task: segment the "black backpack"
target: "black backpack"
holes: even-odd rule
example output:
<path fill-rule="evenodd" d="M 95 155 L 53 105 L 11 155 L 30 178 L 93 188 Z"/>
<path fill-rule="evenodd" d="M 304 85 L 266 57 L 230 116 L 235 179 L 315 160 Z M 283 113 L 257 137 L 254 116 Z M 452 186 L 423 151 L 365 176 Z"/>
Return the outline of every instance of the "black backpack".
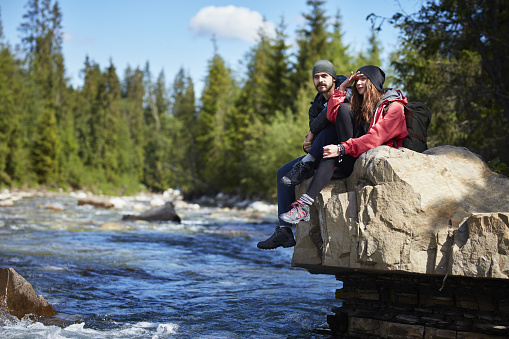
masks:
<path fill-rule="evenodd" d="M 427 143 L 428 131 L 427 131 L 431 121 L 431 112 L 425 104 L 421 102 L 411 102 L 405 105 L 398 101 L 393 101 L 384 107 L 384 116 L 392 102 L 397 102 L 404 106 L 404 112 L 406 120 L 406 125 L 408 132 L 408 136 L 403 141 L 402 146 L 417 152 L 424 152 L 427 148 Z M 395 147 L 397 148 L 396 140 L 394 140 Z"/>

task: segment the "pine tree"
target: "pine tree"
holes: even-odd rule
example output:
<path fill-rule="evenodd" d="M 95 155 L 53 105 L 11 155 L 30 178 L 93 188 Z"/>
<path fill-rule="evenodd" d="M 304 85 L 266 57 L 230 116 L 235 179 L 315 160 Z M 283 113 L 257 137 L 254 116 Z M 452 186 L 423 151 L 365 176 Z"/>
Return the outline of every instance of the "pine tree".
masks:
<path fill-rule="evenodd" d="M 235 101 L 235 113 L 232 115 L 233 119 L 230 127 L 236 131 L 235 135 L 232 135 L 237 145 L 241 145 L 244 140 L 249 137 L 249 130 L 253 121 L 257 119 L 263 122 L 267 122 L 273 117 L 274 112 L 270 106 L 277 93 L 270 91 L 274 88 L 279 88 L 283 79 L 277 79 L 275 84 L 270 83 L 275 79 L 268 79 L 271 65 L 272 49 L 270 38 L 261 30 L 258 37 L 260 41 L 245 55 L 246 77 L 237 97 Z M 240 161 L 241 154 L 236 154 L 237 162 Z M 243 147 L 237 147 L 239 150 Z"/>
<path fill-rule="evenodd" d="M 154 87 L 155 85 L 152 80 L 152 74 L 151 74 L 149 62 L 147 61 L 145 66 L 144 75 L 144 84 L 145 96 L 144 100 L 145 112 L 145 118 L 144 118 L 147 123 L 147 128 L 151 130 L 159 131 L 161 127 L 160 120 L 160 113 L 156 104 L 155 91 Z"/>
<path fill-rule="evenodd" d="M 199 129 L 195 128 L 199 123 L 196 102 L 196 97 L 194 88 L 194 84 L 191 77 L 187 76 L 187 87 L 183 101 L 186 102 L 184 106 L 188 113 L 187 130 L 189 133 L 189 143 L 187 148 L 188 152 L 187 158 L 187 165 L 186 165 L 189 181 L 189 189 L 192 191 L 197 191 L 197 187 L 202 187 L 203 183 L 198 176 L 199 152 L 197 141 L 199 134 Z"/>
<path fill-rule="evenodd" d="M 31 159 L 32 157 L 34 172 L 38 175 L 39 182 L 48 183 L 56 183 L 58 176 L 58 163 L 60 148 L 60 140 L 58 135 L 58 131 L 55 112 L 49 109 L 45 109 L 41 114 L 37 126 L 37 133 L 32 150 Z"/>
<path fill-rule="evenodd" d="M 321 0 L 308 0 L 306 5 L 311 6 L 311 12 L 308 14 L 303 14 L 307 27 L 299 29 L 297 41 L 298 53 L 296 57 L 297 60 L 295 66 L 296 71 L 294 81 L 295 88 L 294 93 L 298 92 L 298 89 L 304 87 L 305 91 L 301 94 L 313 97 L 314 88 L 311 81 L 311 71 L 315 62 L 321 59 L 326 59 L 328 56 L 328 41 L 327 22 L 328 18 L 325 14 L 326 12 L 324 7 L 325 1 Z"/>
<path fill-rule="evenodd" d="M 147 142 L 145 150 L 145 157 L 144 184 L 149 187 L 155 190 L 161 191 L 173 186 L 181 184 L 186 181 L 178 175 L 187 174 L 183 167 L 187 146 L 186 142 L 180 139 L 180 125 L 175 118 L 170 116 L 171 105 L 166 86 L 164 72 L 161 71 L 155 83 L 147 79 L 145 87 L 148 97 L 146 100 L 146 109 L 149 113 L 144 116 L 148 120 L 147 127 L 150 132 L 147 135 Z M 148 73 L 148 67 L 146 67 L 146 77 Z"/>
<path fill-rule="evenodd" d="M 295 86 L 291 83 L 293 74 L 289 58 L 289 52 L 290 46 L 286 43 L 287 36 L 285 32 L 286 27 L 283 17 L 276 31 L 276 37 L 271 43 L 270 53 L 265 77 L 267 82 L 266 87 L 266 97 L 264 106 L 269 116 L 273 116 L 276 111 L 285 112 L 288 108 L 293 112 L 295 108 L 295 98 L 292 90 Z"/>
<path fill-rule="evenodd" d="M 24 125 L 26 118 L 25 108 L 32 102 L 33 94 L 30 88 L 23 71 L 21 61 L 16 59 L 10 48 L 7 44 L 0 43 L 0 186 L 4 185 L 9 186 L 22 183 L 29 180 L 29 171 L 30 165 L 27 161 L 28 141 L 29 131 L 32 130 L 28 125 Z"/>
<path fill-rule="evenodd" d="M 270 106 L 277 93 L 271 91 L 271 86 L 277 87 L 281 85 L 283 79 L 277 79 L 275 84 L 268 79 L 271 59 L 273 51 L 270 38 L 262 31 L 259 31 L 259 42 L 254 46 L 246 56 L 246 79 L 235 100 L 235 104 L 230 113 L 231 118 L 226 127 L 226 134 L 229 135 L 229 142 L 233 146 L 228 156 L 230 162 L 232 177 L 229 179 L 237 185 L 236 191 L 246 192 L 246 181 L 249 178 L 243 178 L 247 168 L 245 150 L 245 144 L 252 138 L 253 126 L 258 122 L 264 124 L 273 119 L 275 115 Z"/>
<path fill-rule="evenodd" d="M 49 142 L 55 142 L 54 150 L 45 156 L 61 156 L 60 150 L 63 144 L 64 157 L 57 159 L 52 159 L 45 162 L 38 158 L 34 159 L 34 166 L 40 180 L 47 179 L 58 181 L 59 173 L 68 170 L 61 167 L 67 157 L 65 153 L 69 154 L 75 151 L 72 126 L 68 121 L 66 105 L 66 98 L 67 90 L 62 49 L 63 32 L 61 24 L 62 16 L 57 2 L 53 4 L 51 0 L 30 0 L 27 5 L 28 11 L 23 17 L 25 21 L 20 25 L 20 30 L 24 35 L 22 40 L 27 50 L 27 57 L 30 75 L 35 83 L 44 107 L 40 112 L 50 119 L 55 118 L 55 124 L 50 124 L 56 131 L 48 131 L 48 127 L 39 126 L 36 131 L 46 135 L 38 135 L 32 147 L 39 147 L 42 143 L 46 149 Z M 35 156 L 41 153 L 39 149 L 32 149 L 31 154 Z M 57 166 L 50 169 L 46 166 Z M 40 165 L 45 168 L 36 168 Z M 62 143 L 62 138 L 67 141 Z M 42 176 L 41 173 L 48 173 Z"/>
<path fill-rule="evenodd" d="M 123 100 L 122 113 L 128 124 L 133 147 L 131 151 L 131 157 L 135 172 L 138 180 L 142 180 L 145 157 L 144 151 L 146 143 L 147 130 L 145 126 L 145 115 L 144 104 L 145 90 L 143 85 L 144 73 L 138 69 L 132 70 L 129 66 L 125 72 L 122 93 Z"/>
<path fill-rule="evenodd" d="M 66 96 L 66 109 L 60 113 L 59 132 L 59 137 L 61 145 L 61 149 L 58 160 L 60 168 L 58 179 L 59 184 L 62 185 L 70 184 L 74 188 L 80 188 L 80 183 L 82 162 L 78 154 L 79 150 L 78 141 L 76 137 L 74 117 L 74 109 L 76 94 L 72 89 L 68 89 Z"/>
<path fill-rule="evenodd" d="M 238 145 L 231 145 L 231 136 L 228 132 L 228 128 L 230 121 L 233 107 L 231 99 L 235 97 L 236 87 L 235 82 L 231 75 L 231 71 L 226 65 L 223 58 L 216 52 L 209 62 L 208 71 L 203 92 L 201 98 L 201 108 L 199 111 L 199 134 L 197 137 L 198 151 L 200 156 L 201 162 L 198 168 L 200 177 L 210 186 L 207 190 L 217 192 L 235 187 L 239 187 L 234 178 L 238 176 L 233 172 L 235 167 L 229 156 L 232 149 Z"/>
<path fill-rule="evenodd" d="M 191 192 L 200 190 L 200 180 L 197 175 L 197 164 L 199 155 L 196 146 L 196 141 L 199 135 L 196 127 L 199 126 L 196 109 L 194 86 L 191 78 L 186 73 L 184 69 L 180 68 L 174 80 L 171 90 L 171 119 L 167 119 L 168 122 L 167 127 L 171 141 L 170 160 L 168 163 L 173 172 L 173 180 L 179 187 Z"/>
<path fill-rule="evenodd" d="M 121 130 L 122 120 L 122 115 L 120 106 L 121 90 L 120 80 L 117 75 L 116 68 L 110 60 L 110 66 L 102 73 L 103 83 L 101 94 L 99 93 L 101 101 L 101 110 L 104 114 L 103 139 L 104 141 L 102 153 L 104 158 L 103 165 L 107 181 L 117 183 L 122 175 L 119 156 L 119 152 L 123 146 L 119 141 L 119 135 Z"/>
<path fill-rule="evenodd" d="M 165 155 L 162 151 L 163 147 L 161 131 L 161 127 L 160 114 L 156 102 L 154 85 L 152 78 L 149 62 L 146 62 L 144 73 L 144 78 L 143 83 L 145 95 L 144 100 L 144 120 L 146 124 L 146 128 L 149 132 L 146 136 L 146 143 L 144 149 L 145 157 L 143 175 L 143 182 L 146 186 L 160 191 L 164 189 L 164 183 L 161 182 L 162 178 L 161 177 L 161 158 Z"/>
<path fill-rule="evenodd" d="M 100 162 L 101 157 L 97 146 L 96 131 L 97 127 L 95 125 L 99 123 L 95 118 L 98 104 L 96 103 L 98 99 L 98 93 L 102 79 L 101 71 L 98 65 L 94 63 L 87 57 L 82 71 L 84 75 L 84 84 L 78 95 L 77 104 L 74 111 L 75 123 L 75 127 L 79 148 L 78 154 L 84 165 L 90 168 L 97 168 L 102 166 Z"/>
<path fill-rule="evenodd" d="M 284 30 L 284 21 L 282 20 L 277 30 L 275 39 L 271 39 L 261 31 L 259 35 L 259 41 L 247 55 L 246 70 L 247 77 L 236 99 L 234 109 L 232 113 L 228 129 L 232 145 L 236 145 L 229 156 L 231 163 L 235 166 L 232 172 L 238 176 L 235 180 L 238 184 L 238 190 L 244 193 L 252 192 L 253 186 L 253 178 L 258 178 L 257 174 L 253 177 L 250 173 L 256 171 L 261 164 L 248 163 L 247 159 L 253 155 L 246 152 L 271 152 L 273 147 L 247 151 L 252 139 L 260 137 L 257 128 L 264 130 L 277 116 L 278 112 L 292 111 L 295 104 L 295 98 L 292 92 L 290 64 L 288 57 L 289 46 L 286 44 Z"/>
<path fill-rule="evenodd" d="M 335 19 L 333 26 L 333 30 L 330 34 L 329 40 L 328 55 L 326 59 L 331 61 L 335 68 L 337 75 L 341 74 L 348 77 L 351 71 L 355 71 L 353 63 L 353 57 L 348 53 L 349 46 L 344 44 L 343 41 L 342 25 L 340 11 L 338 10 L 336 14 Z"/>
<path fill-rule="evenodd" d="M 156 109 L 159 115 L 161 116 L 169 113 L 170 101 L 168 95 L 168 90 L 166 87 L 166 79 L 164 71 L 161 71 L 158 76 L 154 89 L 153 93 L 155 101 Z"/>
<path fill-rule="evenodd" d="M 125 159 L 125 155 L 131 153 L 132 149 L 129 140 L 122 139 L 123 127 L 126 123 L 122 114 L 121 87 L 115 67 L 111 61 L 109 66 L 102 72 L 98 64 L 91 61 L 87 57 L 83 71 L 85 80 L 83 87 L 76 95 L 76 105 L 73 110 L 74 116 L 76 136 L 78 147 L 78 153 L 82 166 L 78 162 L 71 167 L 73 175 L 78 177 L 78 181 L 81 185 L 98 187 L 108 183 L 121 186 L 122 178 L 125 173 L 133 173 L 131 158 Z M 130 137 L 128 132 L 126 137 Z"/>

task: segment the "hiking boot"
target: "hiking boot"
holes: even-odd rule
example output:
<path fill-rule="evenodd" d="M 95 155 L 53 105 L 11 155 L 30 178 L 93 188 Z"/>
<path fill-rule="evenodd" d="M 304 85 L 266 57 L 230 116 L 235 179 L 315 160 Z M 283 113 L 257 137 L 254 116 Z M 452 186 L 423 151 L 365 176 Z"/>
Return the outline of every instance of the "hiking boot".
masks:
<path fill-rule="evenodd" d="M 259 242 L 257 245 L 258 248 L 263 249 L 274 249 L 281 246 L 285 248 L 295 246 L 296 242 L 294 238 L 293 233 L 290 227 L 284 227 L 276 226 L 275 231 L 267 240 Z"/>
<path fill-rule="evenodd" d="M 284 221 L 293 224 L 297 224 L 300 220 L 309 221 L 310 219 L 310 210 L 308 205 L 303 203 L 299 201 L 295 201 L 297 202 L 292 203 L 292 209 L 289 211 L 280 215 L 279 218 Z"/>
<path fill-rule="evenodd" d="M 286 175 L 282 177 L 280 181 L 283 185 L 288 186 L 295 186 L 299 184 L 305 180 L 313 176 L 315 171 L 312 166 L 312 162 L 303 162 L 299 160 Z"/>

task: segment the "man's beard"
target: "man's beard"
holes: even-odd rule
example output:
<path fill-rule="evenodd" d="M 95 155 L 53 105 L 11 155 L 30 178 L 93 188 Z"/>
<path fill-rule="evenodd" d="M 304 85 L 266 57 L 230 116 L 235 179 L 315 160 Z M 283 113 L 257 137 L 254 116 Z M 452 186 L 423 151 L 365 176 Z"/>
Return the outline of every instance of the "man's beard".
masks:
<path fill-rule="evenodd" d="M 329 92 L 334 85 L 334 81 L 328 88 L 327 86 L 325 90 L 320 89 L 318 88 L 322 85 L 320 83 L 317 87 L 316 85 L 315 87 L 320 94 L 321 92 L 321 94 Z"/>

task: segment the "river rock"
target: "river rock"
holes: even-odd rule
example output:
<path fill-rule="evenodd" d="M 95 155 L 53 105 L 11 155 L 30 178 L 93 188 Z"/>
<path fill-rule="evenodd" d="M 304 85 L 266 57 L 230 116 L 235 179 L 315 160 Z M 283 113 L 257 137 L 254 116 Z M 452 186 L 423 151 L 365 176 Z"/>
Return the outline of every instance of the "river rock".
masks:
<path fill-rule="evenodd" d="M 29 283 L 12 268 L 0 268 L 0 307 L 10 314 L 19 318 L 20 319 L 29 314 L 46 317 L 56 315 L 57 313 L 49 303 L 41 295 L 37 295 L 30 283 Z"/>
<path fill-rule="evenodd" d="M 169 201 L 162 206 L 158 206 L 150 209 L 138 215 L 124 215 L 122 219 L 125 220 L 135 220 L 156 221 L 169 221 L 180 222 L 181 220 L 177 214 L 174 207 L 173 202 Z"/>
<path fill-rule="evenodd" d="M 99 227 L 100 230 L 113 231 L 123 231 L 130 230 L 133 228 L 128 225 L 123 224 L 115 222 L 106 222 Z"/>
<path fill-rule="evenodd" d="M 293 266 L 303 267 L 316 272 L 340 272 L 342 268 L 348 269 L 403 272 L 507 279 L 509 275 L 509 179 L 491 171 L 481 159 L 466 148 L 449 146 L 442 146 L 419 153 L 403 148 L 398 149 L 382 146 L 364 153 L 356 162 L 353 173 L 348 179 L 332 180 L 320 193 L 311 209 L 311 221 L 298 223 L 296 234 L 296 242 L 292 262 Z M 297 197 L 304 193 L 311 179 L 296 188 Z"/>
<path fill-rule="evenodd" d="M 114 207 L 114 204 L 108 200 L 103 199 L 99 198 L 81 198 L 77 201 L 78 206 L 85 205 L 91 205 L 97 207 L 109 209 Z"/>
<path fill-rule="evenodd" d="M 4 200 L 0 200 L 0 207 L 13 207 L 14 205 L 14 201 L 11 199 L 6 199 Z"/>

